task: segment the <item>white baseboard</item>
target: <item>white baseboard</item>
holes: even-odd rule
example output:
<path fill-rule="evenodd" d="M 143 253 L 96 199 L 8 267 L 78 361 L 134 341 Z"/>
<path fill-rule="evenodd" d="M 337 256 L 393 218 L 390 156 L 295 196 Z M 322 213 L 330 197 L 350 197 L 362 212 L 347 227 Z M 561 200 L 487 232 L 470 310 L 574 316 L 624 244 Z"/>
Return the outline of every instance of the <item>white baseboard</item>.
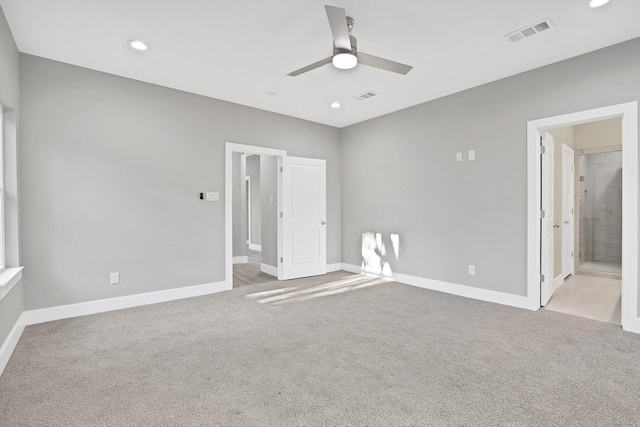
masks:
<path fill-rule="evenodd" d="M 338 271 L 340 271 L 342 268 L 342 264 L 340 263 L 334 263 L 332 264 L 327 264 L 326 269 L 327 273 Z"/>
<path fill-rule="evenodd" d="M 622 323 L 623 323 L 622 328 L 626 331 L 635 333 L 640 334 L 640 318 L 634 317 L 636 318 L 633 318 L 628 321 L 623 320 Z"/>
<path fill-rule="evenodd" d="M 350 264 L 342 263 L 341 265 L 341 269 L 348 272 L 355 273 L 362 273 L 362 268 L 359 266 L 354 265 Z"/>
<path fill-rule="evenodd" d="M 18 319 L 9 334 L 0 348 L 0 376 L 1 376 L 17 344 L 25 328 L 24 312 Z"/>
<path fill-rule="evenodd" d="M 469 298 L 521 308 L 532 310 L 538 310 L 540 306 L 532 306 L 528 298 L 523 296 L 519 296 L 510 294 L 462 285 L 445 282 L 408 275 L 397 273 L 393 273 L 391 279 L 397 282 L 432 290 Z M 362 272 L 362 267 L 343 263 L 342 266 L 345 271 L 356 273 Z M 380 275 L 379 277 L 388 278 Z"/>
<path fill-rule="evenodd" d="M 248 248 L 252 250 L 261 251 L 262 249 L 261 245 L 257 244 L 255 244 L 249 243 Z"/>
<path fill-rule="evenodd" d="M 261 263 L 260 266 L 261 271 L 265 273 L 273 276 L 278 277 L 278 268 L 267 264 Z"/>
<path fill-rule="evenodd" d="M 206 295 L 232 289 L 232 284 L 225 282 L 220 282 L 216 283 L 206 284 L 147 293 L 67 305 L 27 311 L 23 312 L 24 324 L 29 325 L 63 319 L 141 306 Z"/>
<path fill-rule="evenodd" d="M 248 256 L 235 256 L 237 257 L 233 257 L 233 264 L 239 264 L 248 263 Z"/>

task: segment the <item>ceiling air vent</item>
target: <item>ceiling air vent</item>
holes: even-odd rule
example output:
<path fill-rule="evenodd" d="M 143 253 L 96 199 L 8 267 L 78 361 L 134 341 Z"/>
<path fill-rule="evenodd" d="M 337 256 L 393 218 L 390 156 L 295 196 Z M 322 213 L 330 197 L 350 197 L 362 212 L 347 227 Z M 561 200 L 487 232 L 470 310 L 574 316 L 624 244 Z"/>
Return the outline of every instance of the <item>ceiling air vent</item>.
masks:
<path fill-rule="evenodd" d="M 354 99 L 358 100 L 359 101 L 367 100 L 368 99 L 374 97 L 378 95 L 378 93 L 371 91 L 367 91 L 354 97 Z"/>
<path fill-rule="evenodd" d="M 554 26 L 551 20 L 548 18 L 534 25 L 527 27 L 521 29 L 505 36 L 507 38 L 512 42 L 516 42 L 536 34 L 553 28 Z"/>

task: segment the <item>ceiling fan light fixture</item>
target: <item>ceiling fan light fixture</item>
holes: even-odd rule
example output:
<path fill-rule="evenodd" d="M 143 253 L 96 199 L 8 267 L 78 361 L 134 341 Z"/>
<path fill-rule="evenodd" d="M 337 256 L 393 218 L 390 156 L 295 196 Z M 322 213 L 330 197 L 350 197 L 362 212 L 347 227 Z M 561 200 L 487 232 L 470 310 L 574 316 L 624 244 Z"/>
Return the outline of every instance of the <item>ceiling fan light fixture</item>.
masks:
<path fill-rule="evenodd" d="M 341 52 L 343 53 L 338 53 L 333 56 L 332 62 L 334 66 L 339 69 L 350 69 L 354 68 L 357 64 L 357 56 L 350 52 Z"/>

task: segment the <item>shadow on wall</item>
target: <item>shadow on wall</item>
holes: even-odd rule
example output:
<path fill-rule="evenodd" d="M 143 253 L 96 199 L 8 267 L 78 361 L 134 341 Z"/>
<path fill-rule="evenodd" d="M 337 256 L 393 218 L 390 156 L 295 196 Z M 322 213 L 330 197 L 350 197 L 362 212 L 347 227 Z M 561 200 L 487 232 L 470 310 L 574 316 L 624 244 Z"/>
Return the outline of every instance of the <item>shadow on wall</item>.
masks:
<path fill-rule="evenodd" d="M 383 238 L 382 233 L 365 232 L 362 236 L 362 273 L 388 278 L 392 278 L 393 272 L 389 263 L 385 259 L 387 252 L 386 246 Z M 390 234 L 389 238 L 396 261 L 399 260 L 400 246 L 399 234 Z"/>

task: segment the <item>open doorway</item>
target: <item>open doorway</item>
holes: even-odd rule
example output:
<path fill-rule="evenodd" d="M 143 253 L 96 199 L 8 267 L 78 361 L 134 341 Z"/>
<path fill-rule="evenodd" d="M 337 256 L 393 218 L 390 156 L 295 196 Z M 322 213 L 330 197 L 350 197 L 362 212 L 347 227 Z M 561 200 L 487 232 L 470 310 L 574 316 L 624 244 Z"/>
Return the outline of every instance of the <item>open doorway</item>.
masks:
<path fill-rule="evenodd" d="M 551 161 L 553 171 L 543 167 L 551 176 L 552 186 L 542 186 L 543 201 L 549 188 L 553 193 L 552 219 L 553 227 L 553 282 L 548 301 L 542 296 L 541 304 L 547 310 L 565 313 L 620 325 L 621 317 L 622 199 L 622 118 L 607 119 L 546 130 L 545 138 L 554 142 L 549 154 L 553 159 L 541 158 L 542 162 Z M 548 245 L 542 244 L 543 257 L 548 257 Z"/>
<path fill-rule="evenodd" d="M 326 274 L 327 270 L 326 258 L 327 254 L 326 171 L 326 160 L 287 156 L 286 151 L 276 149 L 226 142 L 225 147 L 225 278 L 227 289 L 233 289 L 233 264 L 248 263 L 247 244 L 247 233 L 246 160 L 247 156 L 258 155 L 261 160 L 261 177 L 264 176 L 263 160 L 269 158 L 275 167 L 277 193 L 264 191 L 265 183 L 261 181 L 262 197 L 268 197 L 268 202 L 261 202 L 262 208 L 266 206 L 277 206 L 275 213 L 275 227 L 268 227 L 274 235 L 272 240 L 277 248 L 273 253 L 273 264 L 265 264 L 266 250 L 264 217 L 261 221 L 261 256 L 260 271 L 271 275 L 278 280 L 285 280 Z M 240 213 L 238 219 L 234 221 L 234 212 Z"/>
<path fill-rule="evenodd" d="M 277 236 L 277 203 L 278 197 L 277 174 L 277 158 L 271 155 L 234 152 L 233 157 L 232 172 L 233 190 L 232 218 L 233 246 L 233 288 L 277 280 L 278 269 L 277 256 L 278 247 Z"/>
<path fill-rule="evenodd" d="M 638 131 L 638 102 L 631 102 L 626 104 L 622 104 L 542 119 L 529 121 L 527 126 L 528 162 L 528 226 L 527 297 L 531 305 L 544 306 L 554 294 L 557 285 L 553 258 L 553 247 L 555 241 L 543 239 L 553 234 L 553 225 L 560 223 L 546 220 L 551 214 L 547 189 L 553 187 L 543 181 L 545 164 L 543 157 L 549 151 L 544 148 L 546 136 L 555 129 L 588 124 L 611 119 L 620 119 L 622 139 L 622 227 L 624 231 L 622 235 L 621 266 L 621 322 L 623 329 L 640 333 L 640 319 L 638 315 Z M 574 280 L 578 272 L 574 262 L 574 270 L 569 279 Z M 579 174 L 573 185 L 579 186 Z M 574 250 L 580 248 L 579 244 L 574 244 Z M 579 230 L 573 236 L 579 239 Z M 574 174 L 578 173 L 574 161 Z M 574 224 L 574 231 L 577 224 L 577 220 Z"/>

